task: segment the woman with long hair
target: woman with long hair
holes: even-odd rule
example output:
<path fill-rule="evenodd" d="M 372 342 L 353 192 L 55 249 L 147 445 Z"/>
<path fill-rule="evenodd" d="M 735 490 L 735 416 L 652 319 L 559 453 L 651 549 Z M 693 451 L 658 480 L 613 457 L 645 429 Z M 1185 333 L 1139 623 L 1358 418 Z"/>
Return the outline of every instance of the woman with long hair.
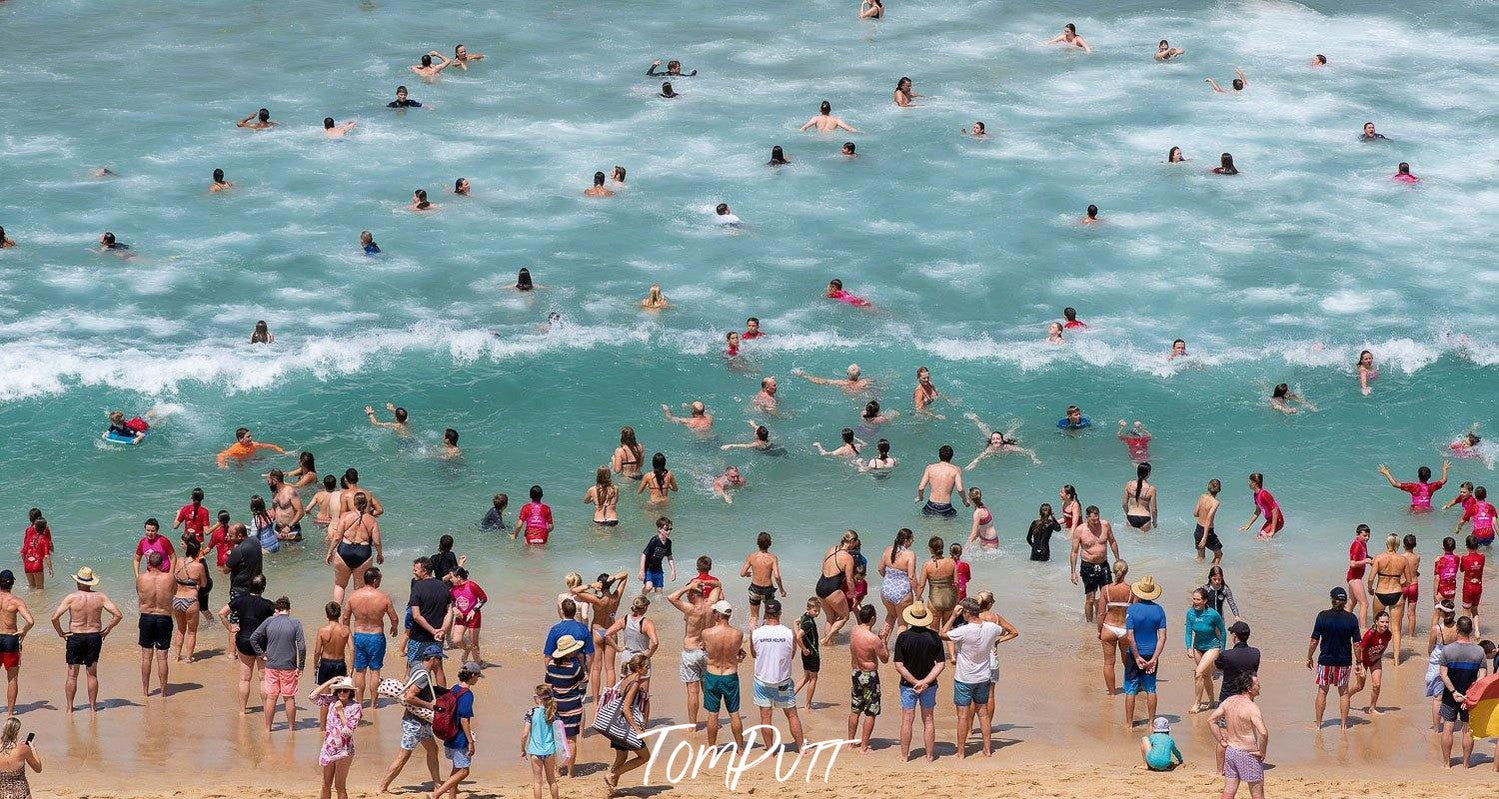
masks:
<path fill-rule="evenodd" d="M 648 699 L 644 686 L 650 667 L 650 659 L 643 654 L 636 656 L 625 664 L 621 681 L 613 687 L 623 699 L 620 710 L 631 734 L 631 742 L 645 734 L 643 708 Z M 638 747 L 626 741 L 611 741 L 611 747 L 615 752 L 615 759 L 604 779 L 608 788 L 608 795 L 613 797 L 621 776 L 645 764 L 650 759 L 649 748 L 642 741 Z"/>
<path fill-rule="evenodd" d="M 944 627 L 958 601 L 955 579 L 956 575 L 956 565 L 954 561 L 946 557 L 945 543 L 941 537 L 934 536 L 929 539 L 928 546 L 931 557 L 923 566 L 919 574 L 915 591 L 917 597 L 927 595 L 927 603 L 934 616 L 933 627 L 940 630 Z"/>
<path fill-rule="evenodd" d="M 678 490 L 678 486 L 675 476 L 666 466 L 667 461 L 664 453 L 658 452 L 652 456 L 652 469 L 650 473 L 643 476 L 636 496 L 649 490 L 647 505 L 658 506 L 669 503 L 669 494 Z"/>
<path fill-rule="evenodd" d="M 603 527 L 613 527 L 618 525 L 617 507 L 620 490 L 612 483 L 612 473 L 610 467 L 599 467 L 596 472 L 596 483 L 585 492 L 583 503 L 594 505 L 593 523 Z"/>
<path fill-rule="evenodd" d="M 197 541 L 189 539 L 185 545 L 184 556 L 176 561 L 173 574 L 175 588 L 171 606 L 177 638 L 177 660 L 181 662 L 192 662 L 194 654 L 199 623 L 200 588 L 207 580 L 207 570 L 201 559 L 201 546 Z"/>
<path fill-rule="evenodd" d="M 0 733 L 0 795 L 8 799 L 30 799 L 31 794 L 26 776 L 26 768 L 39 773 L 42 769 L 42 763 L 29 741 L 18 741 L 22 721 L 15 717 L 9 717 Z"/>
<path fill-rule="evenodd" d="M 908 528 L 901 528 L 896 534 L 892 545 L 884 550 L 877 570 L 882 578 L 880 595 L 887 612 L 886 620 L 881 633 L 882 638 L 888 638 L 898 625 L 903 624 L 902 613 L 912 602 L 915 577 L 916 556 L 910 549 L 914 539 L 914 532 Z"/>
<path fill-rule="evenodd" d="M 1143 462 L 1137 465 L 1137 478 L 1125 484 L 1122 505 L 1128 525 L 1147 533 L 1157 524 L 1158 518 L 1157 494 L 1156 487 L 1148 482 L 1152 469 L 1150 462 Z"/>
<path fill-rule="evenodd" d="M 623 426 L 620 432 L 620 442 L 613 454 L 611 461 L 611 467 L 613 471 L 628 479 L 635 480 L 641 480 L 641 469 L 643 462 L 643 447 L 637 442 L 635 430 L 630 426 Z"/>

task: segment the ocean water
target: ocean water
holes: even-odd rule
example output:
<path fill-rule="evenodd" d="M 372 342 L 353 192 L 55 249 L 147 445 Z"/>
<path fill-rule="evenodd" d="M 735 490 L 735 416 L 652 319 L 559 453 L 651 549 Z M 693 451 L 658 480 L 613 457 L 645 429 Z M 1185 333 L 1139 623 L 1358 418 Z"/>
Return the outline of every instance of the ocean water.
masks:
<path fill-rule="evenodd" d="M 123 587 L 131 545 L 145 516 L 170 518 L 195 484 L 241 521 L 270 461 L 221 472 L 212 461 L 240 424 L 291 450 L 312 450 L 323 473 L 356 466 L 389 510 L 382 522 L 391 560 L 429 552 L 440 533 L 455 533 L 483 582 L 543 595 L 565 571 L 597 572 L 633 563 L 658 511 L 624 500 L 617 529 L 596 530 L 580 498 L 627 423 L 676 470 L 683 490 L 671 502 L 681 563 L 709 551 L 730 571 L 760 529 L 774 533 L 795 587 L 808 588 L 816 556 L 848 527 L 862 531 L 873 558 L 902 525 L 926 534 L 966 535 L 968 524 L 921 520 L 911 501 L 922 464 L 947 442 L 965 463 L 982 444 L 969 411 L 1000 427 L 1012 420 L 1044 464 L 991 459 L 967 476 L 994 509 L 1005 546 L 977 562 L 981 582 L 1050 591 L 1045 600 L 1072 609 L 1059 568 L 1025 564 L 1022 536 L 1037 507 L 1069 482 L 1123 528 L 1118 499 L 1134 469 L 1111 431 L 1117 418 L 1148 423 L 1163 529 L 1120 532 L 1127 558 L 1191 572 L 1190 508 L 1208 477 L 1221 478 L 1231 573 L 1288 590 L 1336 582 L 1354 524 L 1418 534 L 1428 555 L 1452 517 L 1411 518 L 1375 469 L 1386 462 L 1405 480 L 1475 421 L 1494 434 L 1499 337 L 1493 332 L 1498 159 L 1492 3 L 1121 3 L 1086 14 L 1061 4 L 891 2 L 886 21 L 857 22 L 855 1 L 740 5 L 657 2 L 619 4 L 205 3 L 181 9 L 129 1 L 4 5 L 1 226 L 21 246 L 0 252 L 0 432 L 9 454 L 0 470 L 0 512 L 19 537 L 27 507 L 41 506 L 57 531 L 59 572 L 91 563 Z M 901 465 L 882 481 L 812 452 L 857 422 L 858 402 L 792 377 L 793 368 L 834 376 L 855 361 L 879 382 L 881 402 L 904 413 L 884 430 Z M 475 532 L 494 492 L 510 494 L 512 519 L 531 483 L 544 485 L 559 527 L 544 552 Z M 780 377 L 783 417 L 766 420 L 786 457 L 721 452 L 715 444 L 748 439 L 749 401 L 762 374 Z M 1272 545 L 1227 532 L 1250 516 L 1246 474 L 1263 471 L 1290 524 Z M 167 412 L 144 447 L 111 448 L 98 441 L 106 410 L 155 407 Z M 427 84 L 405 69 L 422 53 L 462 42 L 488 59 Z M 708 403 L 720 438 L 706 445 L 662 419 L 659 404 Z M 272 580 L 308 585 L 327 579 L 317 552 L 291 550 L 272 559 Z M 414 442 L 369 427 L 360 410 L 391 400 L 412 410 Z M 910 416 L 916 366 L 932 368 L 945 421 Z M 732 365 L 721 356 L 723 335 L 755 314 L 768 334 Z M 1285 380 L 1322 409 L 1288 418 L 1265 407 L 1270 386 Z M 824 99 L 861 132 L 823 136 L 796 131 Z M 675 57 L 699 75 L 674 81 L 681 98 L 662 100 L 645 67 Z M 1070 304 L 1092 328 L 1059 347 L 1045 343 L 1046 325 Z M 629 185 L 607 201 L 581 196 L 593 171 L 627 166 Z M 731 507 L 712 497 L 706 482 L 729 462 L 750 480 Z M 1069 20 L 1091 41 L 1093 55 L 1037 45 Z M 1081 437 L 1060 436 L 1052 425 L 1075 402 L 1099 425 Z M 1371 397 L 1359 394 L 1353 363 L 1367 347 L 1383 372 Z M 832 277 L 875 304 L 865 312 L 820 298 Z M 88 251 L 104 229 L 135 248 L 131 261 Z M 1202 78 L 1226 82 L 1237 65 L 1251 80 L 1242 96 L 1213 95 Z M 267 133 L 237 129 L 233 122 L 265 105 L 281 126 Z M 656 282 L 677 307 L 650 317 L 636 303 Z M 461 431 L 462 461 L 433 457 L 443 427 Z M 894 108 L 890 91 L 907 74 L 923 96 L 914 108 Z M 383 107 L 400 83 L 428 107 L 399 114 Z M 745 221 L 737 230 L 712 225 L 708 208 L 724 201 Z M 426 216 L 403 210 L 416 187 L 442 206 Z M 1189 52 L 1168 65 L 1150 59 L 1163 36 Z M 347 139 L 324 140 L 319 121 L 358 121 Z M 1491 477 L 1482 462 L 1458 461 L 1453 482 Z M 527 297 L 507 288 L 524 266 L 542 287 Z M 1207 174 L 1225 150 L 1243 172 L 1233 179 Z M 257 318 L 277 334 L 271 347 L 245 343 Z M 222 196 L 205 191 L 216 166 L 238 186 Z M 1424 180 L 1412 187 L 1388 179 L 1403 160 Z M 1355 140 L 1366 119 L 1391 138 L 1372 145 Z M 386 252 L 367 259 L 356 244 L 367 228 Z M 1187 339 L 1192 358 L 1166 362 L 1175 337 Z M 1089 202 L 1101 206 L 1103 225 L 1076 224 Z M 793 164 L 767 168 L 770 146 L 783 145 Z M 443 193 L 461 175 L 474 185 L 470 199 Z M 990 127 L 987 141 L 959 135 L 976 118 Z M 837 154 L 844 139 L 858 142 L 857 161 Z M 1192 161 L 1163 164 L 1174 144 Z"/>

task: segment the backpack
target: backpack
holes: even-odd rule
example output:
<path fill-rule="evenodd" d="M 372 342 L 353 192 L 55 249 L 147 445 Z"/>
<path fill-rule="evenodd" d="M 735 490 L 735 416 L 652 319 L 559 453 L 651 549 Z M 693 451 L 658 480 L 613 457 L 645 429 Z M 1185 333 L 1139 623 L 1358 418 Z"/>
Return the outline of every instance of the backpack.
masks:
<path fill-rule="evenodd" d="M 446 743 L 455 739 L 462 731 L 461 723 L 457 714 L 458 699 L 469 691 L 461 686 L 456 687 L 438 696 L 434 704 L 432 727 L 434 736 Z"/>

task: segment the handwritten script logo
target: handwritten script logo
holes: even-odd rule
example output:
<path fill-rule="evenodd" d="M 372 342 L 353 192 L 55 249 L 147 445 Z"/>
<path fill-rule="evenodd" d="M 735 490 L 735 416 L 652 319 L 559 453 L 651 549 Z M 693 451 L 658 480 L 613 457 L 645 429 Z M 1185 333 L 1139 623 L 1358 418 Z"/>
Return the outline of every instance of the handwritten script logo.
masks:
<path fill-rule="evenodd" d="M 803 757 L 809 755 L 804 782 L 810 782 L 822 752 L 829 752 L 822 778 L 827 783 L 834 763 L 844 747 L 859 741 L 838 739 L 804 743 L 800 750 L 794 752 L 783 748 L 780 731 L 772 725 L 756 725 L 745 729 L 745 744 L 743 748 L 732 742 L 714 747 L 679 740 L 667 756 L 661 757 L 669 735 L 677 731 L 690 732 L 695 728 L 690 723 L 657 728 L 642 735 L 650 742 L 651 753 L 643 779 L 643 784 L 652 784 L 652 770 L 660 764 L 667 784 L 697 779 L 705 771 L 711 774 L 721 766 L 727 790 L 734 791 L 745 773 L 773 757 L 776 781 L 784 783 L 801 770 Z M 762 748 L 756 753 L 757 741 Z"/>

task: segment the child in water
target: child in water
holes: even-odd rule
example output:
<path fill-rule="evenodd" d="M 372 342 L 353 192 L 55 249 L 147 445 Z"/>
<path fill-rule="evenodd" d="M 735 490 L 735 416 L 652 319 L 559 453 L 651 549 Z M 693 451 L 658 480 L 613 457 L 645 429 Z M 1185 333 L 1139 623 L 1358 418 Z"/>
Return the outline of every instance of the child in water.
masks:
<path fill-rule="evenodd" d="M 103 438 L 130 439 L 137 444 L 141 442 L 150 428 L 149 421 L 138 416 L 127 420 L 122 412 L 112 411 L 108 413 L 109 426 Z M 150 418 L 154 415 L 148 411 L 146 417 Z"/>

